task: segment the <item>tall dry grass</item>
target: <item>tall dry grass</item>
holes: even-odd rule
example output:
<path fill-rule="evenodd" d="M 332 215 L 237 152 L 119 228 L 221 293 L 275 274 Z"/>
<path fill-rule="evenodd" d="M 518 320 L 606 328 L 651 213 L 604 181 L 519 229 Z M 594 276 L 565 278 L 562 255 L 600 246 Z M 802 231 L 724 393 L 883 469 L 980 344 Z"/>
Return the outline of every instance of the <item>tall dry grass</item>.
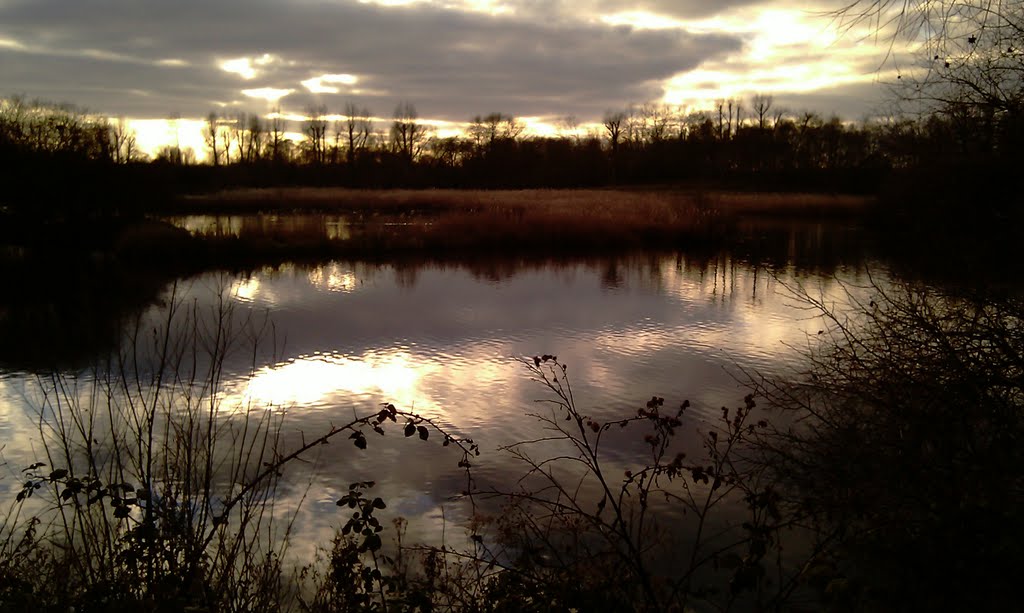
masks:
<path fill-rule="evenodd" d="M 451 252 L 505 253 L 586 251 L 677 246 L 698 237 L 705 241 L 723 223 L 722 217 L 688 197 L 666 193 L 660 194 L 601 191 L 564 191 L 538 190 L 517 192 L 453 191 L 449 190 L 391 191 L 293 189 L 289 190 L 248 190 L 221 194 L 187 202 L 188 208 L 245 214 L 261 211 L 290 211 L 302 215 L 322 215 L 322 210 L 345 214 L 349 221 L 348 232 L 343 239 L 329 237 L 322 227 L 298 226 L 292 232 L 283 227 L 261 228 L 259 224 L 245 224 L 237 236 L 203 238 L 213 249 L 224 251 L 292 251 L 335 256 L 376 257 L 407 253 L 442 256 Z"/>
<path fill-rule="evenodd" d="M 719 244 L 733 235 L 738 219 L 745 216 L 827 217 L 857 215 L 868 202 L 858 197 L 810 194 L 759 194 L 674 190 L 524 190 L 520 191 L 442 190 L 358 190 L 330 188 L 281 188 L 236 190 L 188 198 L 179 202 L 175 214 L 258 215 L 294 215 L 310 219 L 331 215 L 345 218 L 349 230 L 343 238 L 333 237 L 315 224 L 277 224 L 269 229 L 256 222 L 244 224 L 236 237 L 205 237 L 216 249 L 266 251 L 295 250 L 297 254 L 377 257 L 409 252 L 441 256 L 453 252 L 478 254 L 492 252 L 515 254 L 546 252 L 556 253 L 692 247 Z"/>
<path fill-rule="evenodd" d="M 871 203 L 871 199 L 862 196 L 804 193 L 757 193 L 708 190 L 623 190 L 601 189 L 553 190 L 545 189 L 523 190 L 463 190 L 441 189 L 415 190 L 380 190 L 299 187 L 295 188 L 259 188 L 228 190 L 209 194 L 186 196 L 178 202 L 176 211 L 245 213 L 270 210 L 299 212 L 312 210 L 381 213 L 409 212 L 424 213 L 458 210 L 465 211 L 505 211 L 509 210 L 544 211 L 552 214 L 591 215 L 599 217 L 652 213 L 659 215 L 694 209 L 703 211 L 760 214 L 779 214 L 856 212 Z"/>

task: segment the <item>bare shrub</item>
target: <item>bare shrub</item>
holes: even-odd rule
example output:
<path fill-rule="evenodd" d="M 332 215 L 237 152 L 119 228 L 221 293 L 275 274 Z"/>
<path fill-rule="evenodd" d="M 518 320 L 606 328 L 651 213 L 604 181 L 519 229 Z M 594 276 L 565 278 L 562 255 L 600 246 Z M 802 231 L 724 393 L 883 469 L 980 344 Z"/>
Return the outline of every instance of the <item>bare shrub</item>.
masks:
<path fill-rule="evenodd" d="M 294 515 L 276 509 L 278 486 L 286 468 L 334 439 L 345 437 L 358 451 L 367 449 L 369 436 L 383 435 L 388 424 L 400 424 L 424 441 L 433 431 L 468 457 L 476 446 L 443 432 L 431 421 L 388 404 L 369 414 L 354 417 L 294 446 L 286 446 L 280 435 L 285 413 L 241 399 L 230 400 L 223 387 L 224 370 L 233 357 L 248 356 L 250 377 L 273 338 L 267 318 L 236 311 L 225 295 L 209 310 L 182 300 L 172 291 L 162 318 L 130 321 L 125 347 L 84 377 L 56 373 L 40 380 L 39 424 L 43 457 L 24 470 L 24 483 L 2 526 L 0 546 L 0 597 L 7 603 L 77 610 L 170 607 L 177 610 L 260 611 L 287 609 L 295 604 L 295 588 L 286 557 Z M 338 502 L 339 506 L 360 506 L 361 517 L 353 527 L 357 554 L 372 553 L 381 547 L 380 526 L 370 512 L 385 505 L 379 498 L 364 502 L 358 494 L 371 484 L 361 484 Z"/>
<path fill-rule="evenodd" d="M 469 528 L 469 546 L 418 546 L 405 549 L 418 563 L 407 566 L 405 584 L 430 601 L 423 610 L 503 610 L 515 603 L 516 610 L 682 610 L 700 603 L 721 606 L 773 602 L 791 590 L 778 546 L 778 534 L 788 523 L 778 512 L 771 485 L 760 478 L 760 463 L 750 461 L 755 431 L 766 428 L 751 395 L 738 408 L 722 408 L 721 420 L 701 427 L 688 449 L 684 432 L 693 435 L 694 422 L 685 416 L 689 402 L 668 410 L 662 398 L 654 397 L 630 416 L 600 423 L 577 408 L 564 364 L 550 355 L 523 361 L 532 376 L 551 394 L 544 402 L 550 410 L 529 414 L 543 427 L 544 435 L 502 448 L 522 474 L 513 487 L 478 487 L 466 493 L 476 518 Z M 620 458 L 611 449 L 622 445 L 633 448 Z"/>
<path fill-rule="evenodd" d="M 1018 567 L 1024 539 L 1019 520 L 1024 509 L 1021 442 L 1024 435 L 1024 307 L 1019 298 L 991 291 L 947 292 L 902 281 L 848 289 L 851 310 L 841 310 L 805 292 L 803 298 L 825 317 L 826 324 L 810 347 L 810 371 L 796 384 L 763 382 L 760 391 L 791 425 L 774 430 L 762 440 L 787 513 L 804 516 L 816 532 L 816 554 L 807 564 L 807 580 L 817 586 L 825 599 L 852 608 L 1013 608 L 1016 597 L 1012 583 L 1004 580 L 999 569 Z"/>

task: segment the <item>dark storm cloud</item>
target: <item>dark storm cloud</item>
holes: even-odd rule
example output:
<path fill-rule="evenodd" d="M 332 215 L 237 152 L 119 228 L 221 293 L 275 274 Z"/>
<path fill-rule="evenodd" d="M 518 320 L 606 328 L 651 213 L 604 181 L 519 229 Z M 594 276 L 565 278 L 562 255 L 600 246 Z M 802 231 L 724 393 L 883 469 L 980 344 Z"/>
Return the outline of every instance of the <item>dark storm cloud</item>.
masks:
<path fill-rule="evenodd" d="M 217 102 L 243 101 L 249 109 L 265 109 L 266 103 L 244 97 L 240 90 L 270 87 L 297 90 L 281 104 L 292 111 L 319 102 L 336 111 L 350 98 L 380 115 L 388 115 L 398 99 L 412 101 L 423 116 L 462 120 L 491 110 L 520 115 L 600 115 L 604 110 L 660 96 L 660 80 L 740 47 L 740 40 L 729 36 L 689 34 L 675 30 L 636 30 L 565 19 L 504 18 L 423 7 L 388 8 L 343 2 L 197 1 L 174 2 L 111 0 L 68 2 L 61 0 L 23 0 L 0 4 L 0 38 L 12 39 L 27 47 L 20 52 L 0 45 L 0 82 L 16 91 L 76 102 L 107 112 L 159 117 L 175 111 L 191 117 L 204 114 Z M 340 94 L 310 95 L 299 82 L 324 73 L 351 73 L 361 78 L 356 87 L 369 93 L 353 96 L 342 85 Z M 214 60 L 267 54 L 282 60 L 257 69 L 262 73 L 251 81 L 218 69 Z M 95 59 L 82 55 L 81 50 L 98 50 L 122 59 Z M 159 61 L 173 58 L 188 62 L 188 67 L 158 65 Z"/>
<path fill-rule="evenodd" d="M 221 71 L 208 67 L 197 70 L 149 65 L 143 63 L 105 60 L 76 56 L 0 52 L 0 82 L 15 88 L 0 95 L 21 94 L 53 102 L 70 102 L 88 110 L 118 115 L 150 117 L 165 117 L 174 112 L 196 110 L 197 114 L 204 114 L 218 94 L 238 98 L 239 94 L 225 91 Z"/>

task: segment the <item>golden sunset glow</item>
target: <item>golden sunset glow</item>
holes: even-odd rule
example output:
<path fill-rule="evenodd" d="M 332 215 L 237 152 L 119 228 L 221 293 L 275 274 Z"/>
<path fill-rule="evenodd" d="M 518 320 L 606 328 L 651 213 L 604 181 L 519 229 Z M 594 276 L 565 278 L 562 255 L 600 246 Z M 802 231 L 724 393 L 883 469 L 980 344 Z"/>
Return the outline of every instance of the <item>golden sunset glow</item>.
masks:
<path fill-rule="evenodd" d="M 524 133 L 535 136 L 544 137 L 550 137 L 560 135 L 560 129 L 555 125 L 539 117 L 523 117 L 518 119 L 525 125 Z"/>
<path fill-rule="evenodd" d="M 230 295 L 244 302 L 251 302 L 255 300 L 261 289 L 261 283 L 258 276 L 254 275 L 247 278 L 237 280 L 233 284 L 229 292 Z"/>
<path fill-rule="evenodd" d="M 338 263 L 333 263 L 318 267 L 308 273 L 308 280 L 313 287 L 332 292 L 348 293 L 354 291 L 359 284 L 359 280 L 355 272 Z M 340 221 L 328 225 L 328 234 L 330 238 L 342 239 L 347 238 L 349 231 L 346 224 Z"/>
<path fill-rule="evenodd" d="M 205 123 L 197 119 L 132 119 L 128 121 L 129 127 L 135 131 L 138 146 L 140 151 L 151 157 L 155 157 L 161 148 L 167 146 L 179 146 L 183 149 L 192 149 L 200 159 L 205 156 L 205 142 L 202 135 L 202 130 Z M 116 122 L 117 118 L 110 119 Z"/>

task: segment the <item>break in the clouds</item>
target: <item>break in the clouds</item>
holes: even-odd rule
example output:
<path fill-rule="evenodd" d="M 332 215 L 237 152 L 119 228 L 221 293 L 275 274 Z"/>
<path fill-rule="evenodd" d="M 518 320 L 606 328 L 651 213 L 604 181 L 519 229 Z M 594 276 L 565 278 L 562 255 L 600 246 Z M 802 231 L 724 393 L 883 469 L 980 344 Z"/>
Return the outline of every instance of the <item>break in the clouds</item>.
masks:
<path fill-rule="evenodd" d="M 553 118 L 572 115 L 583 121 L 597 120 L 606 111 L 649 100 L 692 104 L 704 99 L 763 91 L 780 93 L 795 101 L 829 100 L 828 91 L 867 81 L 878 59 L 871 50 L 858 52 L 856 44 L 839 44 L 825 35 L 827 23 L 799 10 L 750 0 L 637 0 L 631 3 L 608 0 L 372 0 L 98 0 L 86 3 L 61 0 L 1 0 L 0 5 L 0 80 L 6 92 L 75 103 L 108 114 L 135 117 L 200 117 L 212 110 L 267 111 L 274 105 L 295 113 L 316 104 L 338 112 L 350 101 L 386 117 L 398 101 L 411 101 L 423 117 L 456 122 L 493 111 L 529 117 Z M 863 100 L 817 110 L 824 112 L 856 110 Z"/>

